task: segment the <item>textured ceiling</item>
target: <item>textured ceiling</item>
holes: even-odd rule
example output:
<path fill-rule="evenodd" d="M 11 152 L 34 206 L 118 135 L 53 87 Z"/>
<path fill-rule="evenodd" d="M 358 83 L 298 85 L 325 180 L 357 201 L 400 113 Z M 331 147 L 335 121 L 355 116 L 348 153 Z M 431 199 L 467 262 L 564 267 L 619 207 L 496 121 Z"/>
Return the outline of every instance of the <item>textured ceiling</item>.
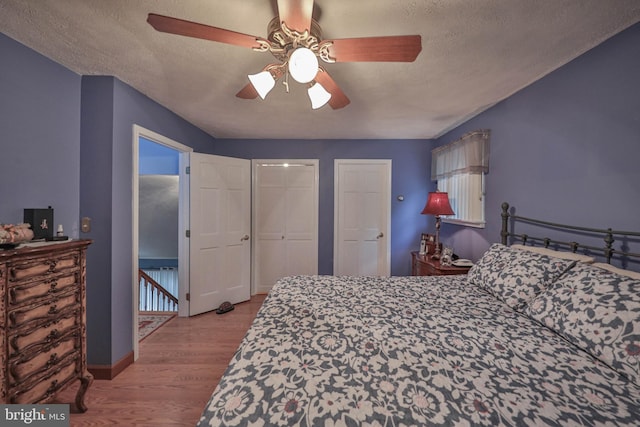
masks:
<path fill-rule="evenodd" d="M 268 53 L 258 53 L 246 48 L 157 32 L 146 21 L 148 12 L 167 15 L 266 38 L 267 24 L 277 13 L 274 0 L 1 0 L 0 5 L 0 31 L 81 75 L 113 75 L 217 138 L 370 139 L 432 138 L 440 135 L 561 66 L 615 34 L 640 20 L 640 0 L 370 0 L 364 1 L 316 0 L 314 14 L 323 30 L 323 39 L 388 35 L 422 35 L 422 51 L 414 63 L 338 63 L 325 66 L 352 103 L 343 109 L 333 110 L 328 106 L 312 111 L 304 86 L 291 81 L 289 94 L 279 83 L 266 99 L 244 100 L 234 96 L 248 82 L 247 75 L 258 72 L 274 58 Z"/>

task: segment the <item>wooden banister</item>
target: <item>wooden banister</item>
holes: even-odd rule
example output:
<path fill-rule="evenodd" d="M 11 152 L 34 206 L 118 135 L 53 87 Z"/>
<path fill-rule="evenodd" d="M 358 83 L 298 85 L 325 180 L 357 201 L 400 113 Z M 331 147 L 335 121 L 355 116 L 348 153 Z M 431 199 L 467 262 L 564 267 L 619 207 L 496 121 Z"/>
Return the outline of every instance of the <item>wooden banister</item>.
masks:
<path fill-rule="evenodd" d="M 140 307 L 140 311 L 177 311 L 178 307 L 178 299 L 174 296 L 161 285 L 141 269 L 139 269 Z"/>

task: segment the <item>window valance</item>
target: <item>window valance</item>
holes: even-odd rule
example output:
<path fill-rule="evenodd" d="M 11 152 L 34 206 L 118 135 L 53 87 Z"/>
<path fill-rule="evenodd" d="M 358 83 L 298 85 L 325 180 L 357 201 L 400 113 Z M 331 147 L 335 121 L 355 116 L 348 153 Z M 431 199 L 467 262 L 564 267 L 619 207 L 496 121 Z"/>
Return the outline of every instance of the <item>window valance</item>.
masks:
<path fill-rule="evenodd" d="M 457 174 L 466 173 L 478 174 L 483 173 L 487 173 L 489 169 L 489 144 L 490 130 L 476 130 L 463 135 L 460 139 L 432 150 L 431 180 L 437 180 L 450 177 Z"/>

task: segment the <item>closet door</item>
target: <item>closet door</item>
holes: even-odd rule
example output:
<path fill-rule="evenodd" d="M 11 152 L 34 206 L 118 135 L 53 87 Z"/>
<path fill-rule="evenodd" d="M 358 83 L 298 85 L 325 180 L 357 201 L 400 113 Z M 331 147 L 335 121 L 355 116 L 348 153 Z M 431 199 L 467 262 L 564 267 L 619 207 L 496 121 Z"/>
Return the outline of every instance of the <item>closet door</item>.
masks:
<path fill-rule="evenodd" d="M 267 293 L 279 278 L 295 275 L 318 274 L 318 160 L 253 160 L 254 175 L 253 232 L 253 293 Z"/>
<path fill-rule="evenodd" d="M 390 276 L 391 188 L 391 160 L 379 159 L 335 159 L 334 167 L 334 275 L 361 276 Z"/>

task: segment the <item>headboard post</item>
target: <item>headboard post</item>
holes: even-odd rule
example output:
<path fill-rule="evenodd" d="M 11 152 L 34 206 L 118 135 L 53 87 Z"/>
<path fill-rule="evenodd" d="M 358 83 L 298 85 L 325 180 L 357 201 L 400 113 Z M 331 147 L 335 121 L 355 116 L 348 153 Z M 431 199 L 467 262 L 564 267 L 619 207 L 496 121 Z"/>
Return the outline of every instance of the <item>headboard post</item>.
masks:
<path fill-rule="evenodd" d="M 503 202 L 501 206 L 502 210 L 502 215 L 501 213 L 502 219 L 501 238 L 501 242 L 504 246 L 505 245 L 507 244 L 508 230 L 508 226 L 509 212 L 508 214 L 509 205 L 507 202 Z"/>
<path fill-rule="evenodd" d="M 606 257 L 607 263 L 610 263 L 613 252 L 612 245 L 615 240 L 613 237 L 612 229 L 608 228 L 604 239 L 606 246 L 604 253 L 605 257 Z"/>

